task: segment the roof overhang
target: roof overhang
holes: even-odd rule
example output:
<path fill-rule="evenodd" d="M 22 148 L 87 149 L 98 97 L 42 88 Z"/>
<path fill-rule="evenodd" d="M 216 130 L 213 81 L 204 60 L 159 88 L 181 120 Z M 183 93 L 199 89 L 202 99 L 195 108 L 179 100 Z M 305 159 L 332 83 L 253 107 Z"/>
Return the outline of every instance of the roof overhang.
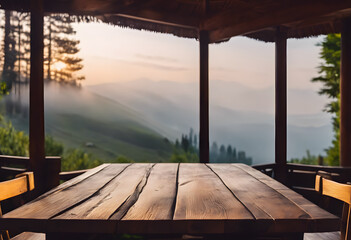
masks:
<path fill-rule="evenodd" d="M 48 13 L 66 13 L 79 16 L 94 16 L 103 21 L 112 24 L 127 27 L 165 33 L 170 33 L 180 37 L 197 38 L 199 30 L 205 30 L 209 32 L 209 38 L 211 43 L 219 42 L 227 40 L 234 36 L 243 35 L 260 40 L 270 42 L 274 41 L 276 26 L 286 29 L 288 38 L 297 38 L 308 37 L 340 31 L 340 23 L 342 18 L 351 16 L 351 1 L 347 0 L 249 0 L 175 0 L 171 1 L 157 0 L 43 0 L 44 11 Z M 0 0 L 0 5 L 2 9 L 30 12 L 30 0 Z"/>

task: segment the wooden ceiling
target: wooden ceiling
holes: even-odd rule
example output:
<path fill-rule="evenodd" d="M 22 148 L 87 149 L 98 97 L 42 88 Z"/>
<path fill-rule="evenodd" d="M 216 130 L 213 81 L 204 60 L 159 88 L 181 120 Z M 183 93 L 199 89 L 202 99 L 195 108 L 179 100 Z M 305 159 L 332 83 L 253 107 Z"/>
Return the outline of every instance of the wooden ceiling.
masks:
<path fill-rule="evenodd" d="M 109 23 L 128 27 L 172 34 L 183 37 L 197 38 L 200 30 L 209 30 L 210 43 L 224 41 L 234 36 L 245 35 L 262 41 L 274 41 L 275 27 L 280 26 L 287 30 L 288 37 L 295 38 L 305 37 L 339 31 L 340 22 L 342 18 L 351 16 L 351 0 L 223 0 L 174 0 L 170 1 L 160 0 L 43 0 L 44 11 L 48 13 L 68 13 L 74 15 L 84 15 L 95 16 Z M 0 5 L 2 9 L 25 11 L 30 11 L 30 0 L 0 0 Z"/>

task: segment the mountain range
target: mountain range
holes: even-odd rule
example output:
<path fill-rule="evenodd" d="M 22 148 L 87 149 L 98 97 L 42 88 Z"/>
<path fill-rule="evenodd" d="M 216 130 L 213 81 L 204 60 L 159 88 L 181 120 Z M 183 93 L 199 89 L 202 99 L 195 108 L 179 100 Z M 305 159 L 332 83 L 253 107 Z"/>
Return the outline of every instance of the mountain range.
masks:
<path fill-rule="evenodd" d="M 159 162 L 168 161 L 172 153 L 172 146 L 169 140 L 174 141 L 193 128 L 196 134 L 199 129 L 199 102 L 198 83 L 192 82 L 156 81 L 145 79 L 140 79 L 134 81 L 103 84 L 91 86 L 85 86 L 79 89 L 53 83 L 45 85 L 45 120 L 46 132 L 64 144 L 66 148 L 81 148 L 106 161 L 122 155 L 137 161 L 146 161 Z M 239 83 L 218 80 L 210 82 L 210 141 L 218 144 L 231 145 L 239 151 L 245 151 L 248 157 L 252 157 L 254 164 L 274 162 L 274 88 L 254 89 Z M 295 158 L 300 158 L 305 155 L 308 149 L 313 155 L 324 154 L 324 149 L 330 145 L 332 138 L 331 116 L 321 110 L 327 102 L 312 90 L 290 89 L 288 93 L 288 159 Z M 20 97 L 13 93 L 1 100 L 6 106 L 7 117 L 11 120 L 16 128 L 28 132 L 28 88 L 22 87 Z M 21 111 L 16 110 L 20 105 Z"/>
<path fill-rule="evenodd" d="M 215 141 L 219 144 L 230 144 L 240 150 L 246 151 L 247 155 L 253 157 L 254 164 L 274 162 L 274 88 L 254 89 L 235 82 L 217 80 L 210 82 L 210 138 L 211 142 Z M 173 141 L 193 128 L 197 133 L 199 124 L 199 102 L 198 83 L 192 82 L 156 81 L 145 79 L 140 79 L 134 81 L 102 84 L 84 87 L 92 92 L 120 103 L 143 115 L 145 121 L 152 122 L 158 132 Z M 295 158 L 300 158 L 305 155 L 308 149 L 313 155 L 324 154 L 324 149 L 330 145 L 332 136 L 331 116 L 321 110 L 327 101 L 312 90 L 289 89 L 288 96 L 288 159 Z"/>

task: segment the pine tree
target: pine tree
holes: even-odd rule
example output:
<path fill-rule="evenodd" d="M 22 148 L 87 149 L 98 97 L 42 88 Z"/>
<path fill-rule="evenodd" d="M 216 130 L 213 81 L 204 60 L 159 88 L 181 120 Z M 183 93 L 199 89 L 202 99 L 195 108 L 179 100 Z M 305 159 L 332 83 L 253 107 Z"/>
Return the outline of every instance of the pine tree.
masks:
<path fill-rule="evenodd" d="M 210 155 L 211 162 L 217 162 L 219 153 L 218 146 L 218 144 L 214 141 L 211 146 Z"/>
<path fill-rule="evenodd" d="M 323 86 L 319 92 L 320 95 L 325 95 L 331 99 L 330 103 L 326 105 L 325 110 L 333 115 L 332 121 L 334 133 L 334 138 L 332 141 L 332 146 L 325 150 L 327 154 L 326 161 L 331 165 L 339 165 L 339 141 L 340 131 L 339 127 L 340 119 L 340 103 L 339 99 L 340 91 L 339 87 L 340 81 L 340 65 L 341 47 L 340 49 L 341 41 L 341 34 L 328 34 L 321 43 L 316 45 L 321 46 L 320 58 L 324 61 L 319 67 L 319 72 L 320 76 L 312 79 L 313 82 L 319 82 L 323 83 Z"/>
<path fill-rule="evenodd" d="M 234 162 L 237 161 L 237 157 L 236 148 L 233 148 L 233 160 Z"/>
<path fill-rule="evenodd" d="M 190 128 L 189 135 L 189 143 L 192 148 L 193 146 L 193 130 L 194 129 Z"/>
<path fill-rule="evenodd" d="M 72 21 L 68 15 L 52 15 L 47 18 L 47 56 L 46 60 L 47 70 L 47 79 L 49 80 L 53 79 L 59 82 L 68 83 L 75 85 L 79 85 L 79 82 L 85 78 L 76 74 L 79 71 L 83 68 L 82 59 L 75 56 L 80 50 L 78 46 L 80 42 L 79 40 L 74 40 L 72 36 L 76 34 L 72 26 Z"/>
<path fill-rule="evenodd" d="M 194 135 L 193 145 L 196 150 L 198 147 L 197 139 L 197 135 L 195 134 Z"/>
<path fill-rule="evenodd" d="M 227 148 L 227 157 L 226 155 L 227 162 L 232 162 L 232 158 L 233 152 L 231 145 L 228 145 Z"/>
<path fill-rule="evenodd" d="M 80 81 L 84 79 L 84 76 L 80 76 L 78 73 L 83 67 L 81 58 L 77 57 L 79 50 L 79 41 L 74 39 L 75 32 L 72 26 L 72 21 L 70 15 L 62 15 L 57 14 L 45 16 L 44 39 L 44 67 L 46 79 L 67 83 L 77 86 L 80 85 Z M 4 18 L 4 26 L 3 57 L 3 63 L 2 79 L 6 84 L 9 90 L 14 86 L 19 92 L 20 88 L 16 84 L 28 83 L 30 71 L 30 14 L 7 11 L 5 11 Z"/>
<path fill-rule="evenodd" d="M 219 157 L 221 162 L 225 162 L 226 156 L 226 149 L 224 145 L 222 144 L 220 147 L 219 151 L 220 153 L 220 157 Z"/>
<path fill-rule="evenodd" d="M 15 48 L 16 42 L 14 36 L 14 32 L 11 24 L 12 20 L 12 12 L 7 10 L 5 11 L 5 15 L 4 22 L 5 20 L 4 29 L 4 41 L 3 46 L 4 60 L 3 64 L 2 81 L 6 83 L 7 88 L 10 90 L 12 87 L 12 85 L 16 78 L 16 73 L 14 72 L 16 59 L 16 55 L 17 53 Z"/>

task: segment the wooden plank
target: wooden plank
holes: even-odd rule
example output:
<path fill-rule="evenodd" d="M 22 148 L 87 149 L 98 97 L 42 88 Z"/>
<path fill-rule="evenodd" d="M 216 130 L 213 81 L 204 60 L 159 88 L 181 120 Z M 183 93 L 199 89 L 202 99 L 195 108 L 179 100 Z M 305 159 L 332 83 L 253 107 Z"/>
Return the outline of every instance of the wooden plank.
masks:
<path fill-rule="evenodd" d="M 253 214 L 258 221 L 256 223 L 256 231 L 259 232 L 272 232 L 270 233 L 284 232 L 293 226 L 294 232 L 302 232 L 306 230 L 306 223 L 311 219 L 310 215 L 296 204 L 282 194 L 241 169 L 236 167 L 235 165 L 210 164 L 209 167 L 211 167 L 214 171 L 223 181 L 226 185 L 235 195 Z M 235 180 L 233 182 L 233 176 L 235 176 Z"/>
<path fill-rule="evenodd" d="M 133 164 L 124 171 L 119 175 L 107 184 L 101 189 L 93 196 L 86 201 L 67 211 L 55 217 L 54 219 L 95 219 L 106 220 L 110 218 L 116 211 L 120 210 L 120 208 L 133 194 L 136 190 L 138 186 L 149 172 L 153 164 Z"/>
<path fill-rule="evenodd" d="M 207 165 L 221 178 L 226 185 L 233 193 L 253 214 L 256 219 L 272 219 L 276 220 L 283 219 L 301 219 L 305 218 L 310 219 L 309 215 L 279 192 L 263 183 L 246 172 L 234 165 L 212 164 Z M 233 181 L 233 176 L 235 176 L 235 181 Z M 284 211 L 280 210 L 284 208 Z"/>
<path fill-rule="evenodd" d="M 234 196 L 226 187 L 218 177 L 204 164 L 185 164 L 181 163 L 179 169 L 177 202 L 176 203 L 174 217 L 173 219 L 179 221 L 178 227 L 185 233 L 193 234 L 200 233 L 223 233 L 225 229 L 225 224 L 230 220 L 233 224 L 232 232 L 249 231 L 251 224 L 254 220 L 253 216 Z M 181 220 L 188 220 L 182 222 Z"/>
<path fill-rule="evenodd" d="M 16 237 L 11 238 L 11 240 L 45 240 L 45 235 L 46 234 L 42 233 L 25 232 L 20 234 L 15 236 Z"/>
<path fill-rule="evenodd" d="M 279 182 L 268 176 L 259 171 L 258 171 L 251 167 L 247 165 L 243 164 L 235 164 L 236 167 L 240 168 L 248 173 L 262 182 L 266 184 L 272 188 L 278 190 L 282 189 L 285 190 L 289 190 L 289 188 Z"/>
<path fill-rule="evenodd" d="M 78 170 L 74 171 L 62 172 L 59 173 L 60 180 L 62 180 L 66 181 L 74 178 L 88 171 L 88 169 L 83 169 L 85 170 Z"/>
<path fill-rule="evenodd" d="M 0 183 L 0 201 L 11 198 L 32 190 L 34 189 L 34 182 L 33 173 L 31 172 L 26 172 L 28 173 L 23 173 L 14 179 L 3 182 Z"/>
<path fill-rule="evenodd" d="M 305 233 L 304 236 L 304 240 L 339 240 L 340 238 L 340 232 L 326 232 L 324 233 Z"/>
<path fill-rule="evenodd" d="M 347 174 L 351 174 L 351 167 L 330 166 L 309 165 L 292 163 L 291 163 L 287 163 L 288 169 L 295 170 L 312 171 L 317 172 L 321 170 L 322 171 L 334 173 Z"/>
<path fill-rule="evenodd" d="M 308 227 L 308 232 L 336 231 L 340 229 L 340 219 L 337 217 L 314 204 L 309 201 L 299 194 L 289 189 L 285 190 L 281 189 L 282 190 L 277 190 L 289 199 L 297 204 L 312 217 L 312 221 L 309 222 Z"/>
<path fill-rule="evenodd" d="M 148 179 L 147 183 L 135 204 L 128 211 L 119 224 L 119 228 L 121 232 L 139 234 L 168 233 L 171 231 L 169 222 L 163 220 L 172 220 L 173 216 L 175 200 L 176 200 L 177 186 L 177 177 L 179 164 L 169 163 L 171 164 L 156 164 L 152 170 Z M 142 220 L 148 220 L 147 222 Z"/>
<path fill-rule="evenodd" d="M 305 227 L 307 232 L 324 231 L 337 231 L 340 227 L 340 222 L 339 218 L 335 216 L 320 208 L 306 199 L 301 196 L 301 195 L 296 193 L 280 183 L 260 172 L 244 164 L 235 164 L 236 167 L 240 168 L 267 185 L 268 186 L 274 189 L 299 206 L 300 208 L 311 216 L 311 219 Z"/>
<path fill-rule="evenodd" d="M 334 181 L 323 178 L 319 176 L 316 176 L 316 190 L 320 192 L 320 186 L 322 187 L 321 192 L 324 195 L 326 195 L 340 200 L 347 203 L 347 204 L 351 204 L 351 185 L 339 183 Z M 322 181 L 322 182 L 319 186 L 320 181 Z"/>
<path fill-rule="evenodd" d="M 7 179 L 11 177 L 12 176 L 22 173 L 26 171 L 26 169 L 18 168 L 4 167 L 0 167 L 0 175 L 5 179 Z"/>
<path fill-rule="evenodd" d="M 301 187 L 314 188 L 314 184 L 316 173 L 317 172 L 311 171 L 305 171 L 299 170 L 295 170 L 293 171 L 289 171 L 288 174 L 287 178 L 288 180 L 287 182 L 289 186 L 296 186 Z"/>
<path fill-rule="evenodd" d="M 102 188 L 105 185 L 126 169 L 130 164 L 114 164 L 108 166 L 85 180 L 60 191 L 54 191 L 53 193 L 39 199 L 35 199 L 35 200 L 5 215 L 0 220 L 0 224 L 6 225 L 8 221 L 5 219 L 41 219 L 45 220 L 49 219 L 71 207 L 87 199 Z"/>
<path fill-rule="evenodd" d="M 0 155 L 0 165 L 18 165 L 27 166 L 29 162 L 29 158 L 27 157 L 16 156 Z"/>
<path fill-rule="evenodd" d="M 123 218 L 123 220 L 156 220 L 173 219 L 173 205 L 175 201 L 176 193 L 177 177 L 177 173 L 179 164 L 171 164 L 156 164 L 152 170 L 147 183 L 139 197 L 138 201 L 131 207 L 127 213 Z"/>
<path fill-rule="evenodd" d="M 61 191 L 72 186 L 77 184 L 81 182 L 95 174 L 96 174 L 101 171 L 105 168 L 111 164 L 102 164 L 98 166 L 75 178 L 69 181 L 67 181 L 55 188 L 43 194 L 36 199 L 39 200 L 55 192 Z"/>

